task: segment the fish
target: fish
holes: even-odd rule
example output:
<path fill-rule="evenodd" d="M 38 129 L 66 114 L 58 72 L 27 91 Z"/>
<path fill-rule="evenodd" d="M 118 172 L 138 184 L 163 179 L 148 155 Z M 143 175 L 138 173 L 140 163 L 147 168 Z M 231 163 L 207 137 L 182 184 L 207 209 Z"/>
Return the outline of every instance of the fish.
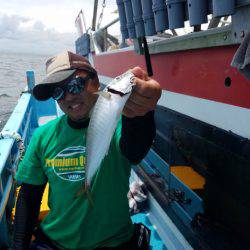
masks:
<path fill-rule="evenodd" d="M 89 194 L 89 189 L 92 180 L 95 174 L 98 170 L 104 157 L 108 154 L 109 149 L 112 138 L 118 123 L 120 117 L 124 107 L 132 92 L 133 86 L 135 85 L 134 80 L 135 76 L 131 71 L 127 71 L 121 75 L 114 78 L 107 86 L 104 90 L 97 93 L 99 96 L 94 107 L 91 115 L 87 133 L 86 144 L 86 155 L 85 178 L 85 183 L 82 191 L 87 194 L 89 200 L 93 205 L 93 202 Z"/>

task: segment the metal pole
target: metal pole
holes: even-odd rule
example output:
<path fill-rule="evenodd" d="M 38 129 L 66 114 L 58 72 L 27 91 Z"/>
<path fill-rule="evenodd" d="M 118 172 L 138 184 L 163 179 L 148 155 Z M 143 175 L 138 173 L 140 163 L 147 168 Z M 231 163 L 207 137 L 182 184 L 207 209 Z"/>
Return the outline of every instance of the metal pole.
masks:
<path fill-rule="evenodd" d="M 97 12 L 98 4 L 98 0 L 95 0 L 94 5 L 93 15 L 92 24 L 92 30 L 95 31 L 96 25 Z"/>
<path fill-rule="evenodd" d="M 32 71 L 27 71 L 26 73 L 28 88 L 28 90 L 30 93 L 35 85 L 35 81 L 34 72 Z"/>
<path fill-rule="evenodd" d="M 84 23 L 85 32 L 87 32 L 87 29 L 85 16 L 83 10 L 80 11 L 82 12 L 80 12 L 82 17 L 83 25 Z"/>
<path fill-rule="evenodd" d="M 165 207 L 165 208 L 169 206 L 170 201 L 168 197 L 164 194 L 163 190 L 160 189 L 150 177 L 143 168 L 139 164 L 138 167 L 137 165 L 138 173 L 144 178 L 146 186 L 152 193 L 155 197 L 157 201 Z"/>
<path fill-rule="evenodd" d="M 103 30 L 108 28 L 119 21 L 119 18 L 117 18 L 115 19 L 106 25 L 100 28 L 100 30 Z"/>
<path fill-rule="evenodd" d="M 37 127 L 38 125 L 38 119 L 37 115 L 36 102 L 34 98 L 35 97 L 31 97 L 32 112 L 31 121 L 32 121 L 32 125 L 33 127 Z M 28 92 L 31 93 L 32 93 L 32 90 L 35 85 L 35 80 L 34 71 L 27 71 L 26 73 L 28 88 Z"/>

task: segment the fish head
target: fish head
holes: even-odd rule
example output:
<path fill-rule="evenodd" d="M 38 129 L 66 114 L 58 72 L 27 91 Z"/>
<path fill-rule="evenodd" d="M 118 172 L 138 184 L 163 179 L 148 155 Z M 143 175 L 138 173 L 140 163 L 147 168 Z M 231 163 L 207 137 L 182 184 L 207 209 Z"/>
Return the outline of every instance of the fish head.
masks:
<path fill-rule="evenodd" d="M 131 71 L 127 71 L 121 75 L 114 78 L 111 83 L 107 86 L 107 90 L 110 92 L 119 93 L 120 95 L 124 95 L 129 93 L 132 91 L 134 84 L 135 86 L 134 80 L 135 76 Z"/>

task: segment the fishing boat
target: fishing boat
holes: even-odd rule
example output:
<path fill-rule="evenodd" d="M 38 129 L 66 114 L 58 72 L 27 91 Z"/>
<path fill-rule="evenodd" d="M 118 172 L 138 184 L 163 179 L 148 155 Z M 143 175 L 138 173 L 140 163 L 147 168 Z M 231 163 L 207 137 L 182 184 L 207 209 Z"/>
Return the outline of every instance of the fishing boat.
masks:
<path fill-rule="evenodd" d="M 250 28 L 250 0 L 244 0 L 117 0 L 119 18 L 102 27 L 96 28 L 98 1 L 94 1 L 94 11 L 92 27 L 83 31 L 81 11 L 76 20 L 79 25 L 80 34 L 75 43 L 77 53 L 87 57 L 98 71 L 101 84 L 105 86 L 116 76 L 137 65 L 143 68 L 161 84 L 163 93 L 155 112 L 157 135 L 150 151 L 140 164 L 133 166 L 131 181 L 143 181 L 148 191 L 147 205 L 137 214 L 131 215 L 134 222 L 141 222 L 151 229 L 150 249 L 249 249 L 248 229 L 250 224 L 250 82 L 237 69 L 230 66 L 236 52 L 244 41 Z M 16 198 L 16 184 L 13 180 L 13 175 L 35 129 L 50 120 L 59 116 L 63 113 L 52 99 L 42 102 L 35 100 L 30 93 L 35 83 L 34 74 L 31 70 L 27 75 L 28 88 L 21 96 L 13 112 L 1 133 L 0 148 L 0 233 L 0 247 L 6 249 L 10 245 L 14 203 Z M 108 29 L 120 20 L 122 39 L 109 34 Z M 185 22 L 189 22 L 193 32 L 180 36 L 177 29 L 183 27 Z M 41 209 L 41 217 L 45 215 L 47 210 L 45 197 L 45 202 Z M 204 23 L 208 24 L 206 29 L 201 28 Z M 226 25 L 229 16 L 232 20 Z"/>

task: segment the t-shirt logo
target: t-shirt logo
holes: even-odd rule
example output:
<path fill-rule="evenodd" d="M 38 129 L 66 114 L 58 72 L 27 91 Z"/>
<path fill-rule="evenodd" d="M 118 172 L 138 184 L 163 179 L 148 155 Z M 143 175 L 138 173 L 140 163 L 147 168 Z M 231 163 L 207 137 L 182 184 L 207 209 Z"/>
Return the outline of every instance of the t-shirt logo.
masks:
<path fill-rule="evenodd" d="M 75 147 L 70 147 L 65 149 L 60 152 L 52 159 L 46 159 L 46 166 L 49 167 L 53 167 L 55 174 L 59 177 L 64 180 L 71 181 L 77 181 L 84 180 L 85 178 L 85 168 L 86 156 L 85 158 L 86 152 L 86 147 L 80 146 L 73 146 Z"/>

